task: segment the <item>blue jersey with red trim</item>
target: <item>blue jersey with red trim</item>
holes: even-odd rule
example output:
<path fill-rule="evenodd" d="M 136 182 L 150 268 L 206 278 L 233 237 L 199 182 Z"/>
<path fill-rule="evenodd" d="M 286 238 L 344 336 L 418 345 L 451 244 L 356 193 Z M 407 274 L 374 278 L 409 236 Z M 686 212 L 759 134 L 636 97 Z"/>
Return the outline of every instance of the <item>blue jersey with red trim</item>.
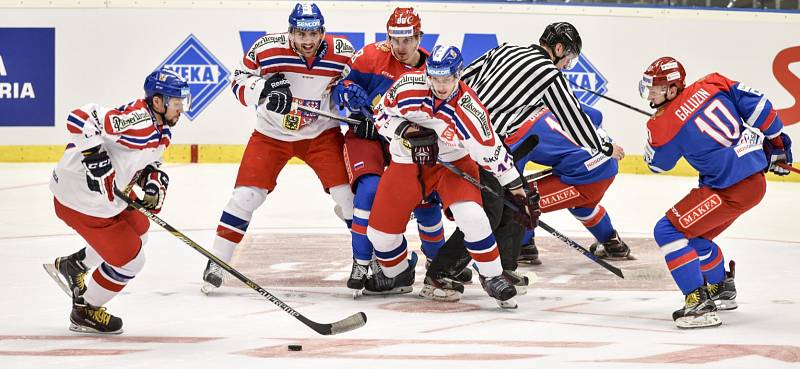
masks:
<path fill-rule="evenodd" d="M 410 66 L 402 63 L 395 58 L 392 54 L 390 45 L 388 41 L 382 41 L 367 45 L 360 50 L 353 56 L 351 70 L 345 79 L 349 80 L 359 85 L 366 91 L 372 106 L 378 105 L 382 96 L 397 79 L 403 74 L 408 72 L 421 71 L 425 69 L 425 59 L 428 55 L 427 51 L 420 48 L 419 51 L 425 56 L 419 61 L 420 67 Z"/>
<path fill-rule="evenodd" d="M 523 168 L 529 160 L 539 164 L 552 167 L 554 175 L 558 175 L 563 183 L 574 185 L 592 183 L 615 176 L 618 172 L 618 165 L 617 161 L 608 156 L 575 143 L 561 127 L 556 117 L 548 108 L 545 107 L 529 118 L 513 135 L 508 137 L 505 141 L 512 149 L 525 138 L 536 134 L 539 138 L 539 144 L 523 158 L 515 158 L 516 165 Z M 603 132 L 600 128 L 602 121 L 602 112 L 582 104 L 582 109 L 586 112 L 592 122 L 598 129 L 598 134 Z"/>
<path fill-rule="evenodd" d="M 651 170 L 659 173 L 672 169 L 680 158 L 684 157 L 692 167 L 699 171 L 699 185 L 715 188 L 726 188 L 757 172 L 764 170 L 768 163 L 762 148 L 764 137 L 773 138 L 781 133 L 783 125 L 769 100 L 759 92 L 714 72 L 688 86 L 673 100 L 658 110 L 647 123 L 648 137 L 644 158 Z"/>

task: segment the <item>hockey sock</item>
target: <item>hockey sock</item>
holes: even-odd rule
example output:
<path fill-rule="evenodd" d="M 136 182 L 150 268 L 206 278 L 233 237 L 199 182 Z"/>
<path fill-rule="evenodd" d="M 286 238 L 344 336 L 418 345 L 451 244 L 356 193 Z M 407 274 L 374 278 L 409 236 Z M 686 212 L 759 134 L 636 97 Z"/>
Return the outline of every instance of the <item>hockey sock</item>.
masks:
<path fill-rule="evenodd" d="M 720 248 L 712 241 L 702 238 L 694 238 L 689 240 L 689 245 L 695 249 L 699 257 L 701 271 L 707 282 L 711 284 L 716 284 L 722 282 L 726 276 L 724 266 L 724 257 Z"/>
<path fill-rule="evenodd" d="M 94 306 L 103 306 L 121 291 L 127 284 L 132 279 L 141 271 L 145 261 L 144 253 L 140 249 L 138 254 L 130 261 L 121 267 L 116 267 L 111 265 L 106 262 L 102 262 L 99 267 L 95 269 L 91 276 L 86 283 L 86 290 L 83 295 L 86 302 Z"/>
<path fill-rule="evenodd" d="M 493 277 L 502 274 L 502 267 L 499 256 L 499 251 L 488 219 L 482 207 L 474 202 L 469 202 L 465 201 L 452 204 L 450 208 L 457 224 L 464 234 L 464 243 L 476 265 L 479 273 L 485 277 Z"/>
<path fill-rule="evenodd" d="M 681 291 L 686 295 L 693 291 L 704 284 L 703 276 L 700 269 L 700 263 L 697 253 L 694 248 L 689 245 L 689 241 L 672 225 L 666 217 L 662 217 L 655 226 L 654 233 L 655 239 L 660 248 L 665 258 L 668 268 Z"/>
<path fill-rule="evenodd" d="M 421 244 L 421 248 L 423 252 L 428 259 L 432 259 L 437 254 L 439 249 L 443 246 L 445 241 L 442 220 L 442 212 L 440 204 L 438 202 L 422 204 L 414 209 L 414 214 L 417 221 L 417 225 Z"/>
<path fill-rule="evenodd" d="M 598 205 L 593 208 L 584 208 L 578 207 L 569 209 L 570 213 L 577 219 L 583 223 L 587 230 L 601 243 L 607 242 L 614 235 L 614 229 L 611 223 L 610 217 L 603 206 Z"/>
<path fill-rule="evenodd" d="M 367 232 L 369 239 L 375 247 L 375 256 L 380 265 L 384 275 L 390 278 L 394 278 L 408 268 L 407 255 L 407 242 L 405 238 L 402 234 L 390 234 L 368 227 Z"/>
<path fill-rule="evenodd" d="M 536 233 L 532 230 L 526 229 L 524 234 L 522 240 L 521 244 L 524 245 L 533 244 L 533 239 Z"/>
<path fill-rule="evenodd" d="M 230 262 L 235 248 L 241 241 L 248 227 L 254 211 L 263 203 L 266 198 L 268 191 L 256 187 L 246 186 L 235 188 L 233 193 L 221 216 L 213 246 L 214 254 L 225 262 Z"/>
<path fill-rule="evenodd" d="M 354 199 L 354 207 L 351 231 L 352 241 L 352 250 L 354 259 L 360 264 L 365 265 L 369 264 L 373 254 L 373 247 L 367 236 L 367 226 L 369 217 L 380 177 L 376 175 L 371 174 L 360 176 L 356 182 L 356 191 Z"/>

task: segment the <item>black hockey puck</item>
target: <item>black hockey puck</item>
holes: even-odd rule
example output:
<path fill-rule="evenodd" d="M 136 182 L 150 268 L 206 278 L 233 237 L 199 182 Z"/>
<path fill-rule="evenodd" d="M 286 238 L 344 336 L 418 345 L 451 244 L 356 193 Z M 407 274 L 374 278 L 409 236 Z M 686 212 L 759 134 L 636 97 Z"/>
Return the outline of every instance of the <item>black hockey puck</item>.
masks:
<path fill-rule="evenodd" d="M 291 351 L 300 351 L 302 350 L 302 346 L 300 345 L 288 345 L 288 350 Z"/>

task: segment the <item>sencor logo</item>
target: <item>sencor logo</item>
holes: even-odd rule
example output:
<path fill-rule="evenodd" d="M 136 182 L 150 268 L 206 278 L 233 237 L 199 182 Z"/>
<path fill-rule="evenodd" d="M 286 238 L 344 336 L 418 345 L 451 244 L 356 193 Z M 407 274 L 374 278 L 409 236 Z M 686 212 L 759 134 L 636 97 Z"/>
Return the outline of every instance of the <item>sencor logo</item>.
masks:
<path fill-rule="evenodd" d="M 194 35 L 189 35 L 157 68 L 165 67 L 174 71 L 187 80 L 192 96 L 192 102 L 191 109 L 185 113 L 190 120 L 194 120 L 216 97 L 228 84 L 229 71 L 224 66 Z"/>

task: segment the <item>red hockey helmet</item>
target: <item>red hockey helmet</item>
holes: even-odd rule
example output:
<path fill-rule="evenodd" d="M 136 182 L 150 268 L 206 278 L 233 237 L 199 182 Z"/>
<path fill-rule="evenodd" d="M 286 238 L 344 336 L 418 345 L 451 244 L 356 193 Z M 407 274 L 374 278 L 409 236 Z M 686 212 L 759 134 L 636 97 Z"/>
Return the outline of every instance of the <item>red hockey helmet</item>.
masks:
<path fill-rule="evenodd" d="M 639 90 L 642 97 L 647 100 L 652 88 L 660 86 L 668 87 L 675 85 L 680 92 L 685 86 L 685 81 L 686 73 L 684 68 L 681 63 L 672 57 L 667 56 L 659 58 L 650 64 L 644 73 L 639 85 Z"/>
<path fill-rule="evenodd" d="M 421 20 L 414 8 L 410 7 L 405 8 L 401 7 L 396 7 L 387 22 L 387 34 L 391 37 L 408 37 L 421 35 Z"/>

